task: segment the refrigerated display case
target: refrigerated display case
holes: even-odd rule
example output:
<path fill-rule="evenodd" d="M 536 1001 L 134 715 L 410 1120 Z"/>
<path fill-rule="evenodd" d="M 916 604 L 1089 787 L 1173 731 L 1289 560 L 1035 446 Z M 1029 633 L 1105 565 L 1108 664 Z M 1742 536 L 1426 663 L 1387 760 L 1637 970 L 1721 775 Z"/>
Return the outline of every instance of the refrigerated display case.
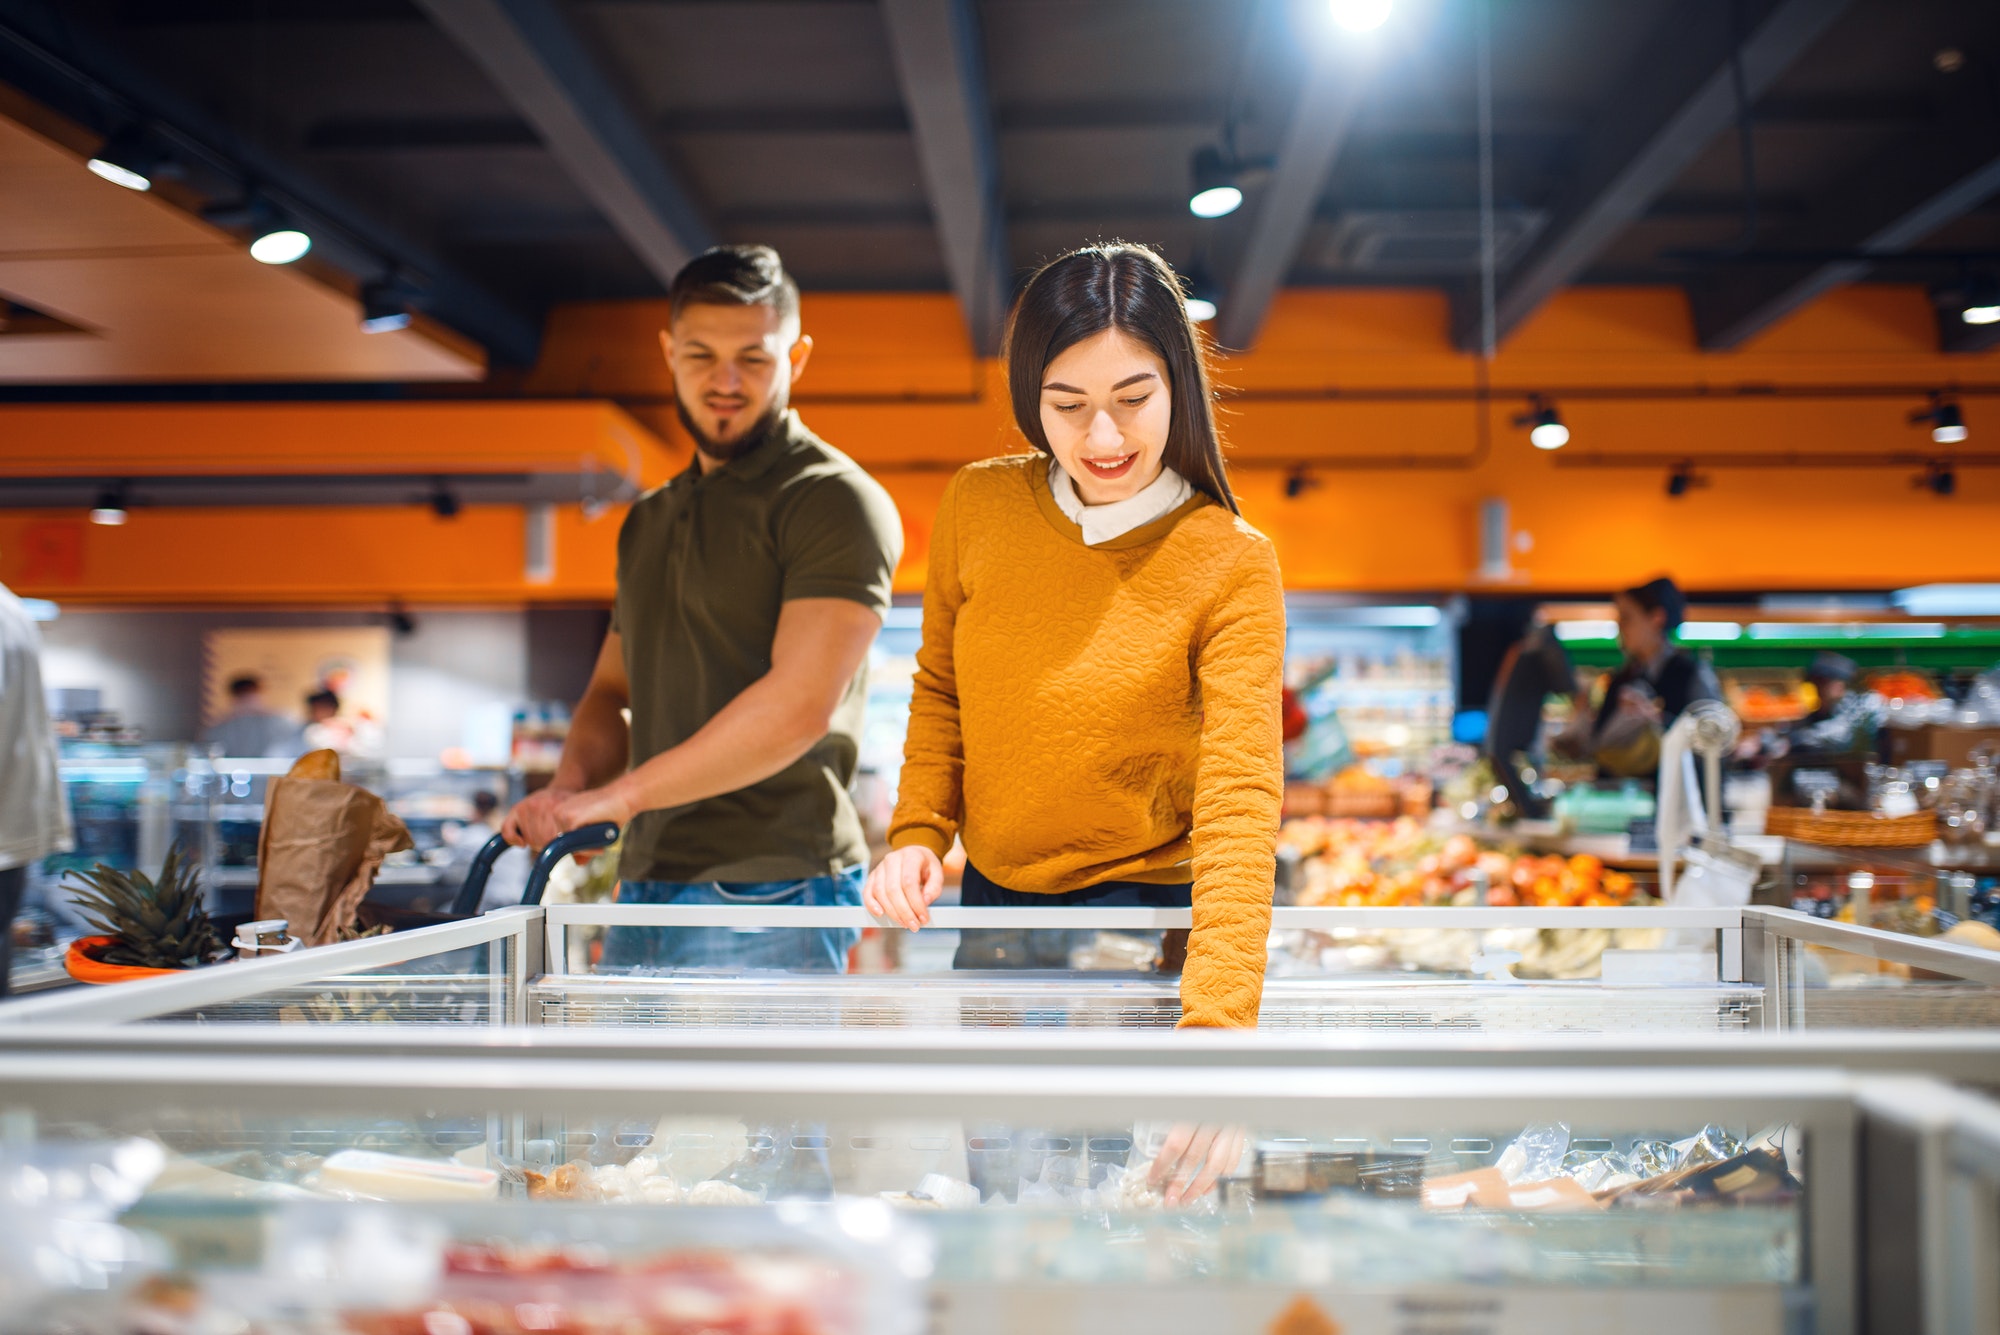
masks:
<path fill-rule="evenodd" d="M 386 1312 L 371 1287 L 287 1294 L 295 1317 L 346 1318 L 350 1329 L 423 1329 L 423 1311 L 454 1311 L 447 1250 L 499 1238 L 621 1258 L 654 1220 L 682 1216 L 697 1230 L 829 1219 L 853 1241 L 882 1243 L 903 1229 L 924 1245 L 897 1252 L 903 1272 L 922 1288 L 933 1330 L 1400 1330 L 1581 1331 L 1858 1332 L 1869 1241 L 1892 1232 L 1872 1211 L 1909 1211 L 1922 1183 L 1875 1183 L 1858 1152 L 1869 1081 L 1835 1071 L 1234 1069 L 1225 1081 L 1200 1068 L 881 1060 L 872 1063 L 584 1059 L 547 1053 L 529 1061 L 477 1047 L 454 1056 L 214 1055 L 201 1062 L 135 1047 L 123 1053 L 0 1053 L 0 1106 L 14 1155 L 112 1143 L 155 1164 L 122 1222 L 182 1258 L 184 1309 L 256 1318 L 231 1306 L 282 1289 L 296 1256 L 272 1240 L 347 1228 L 353 1255 L 389 1256 L 398 1237 L 432 1238 Z M 1225 1128 L 1232 1137 L 1217 1190 L 1170 1208 L 1149 1173 L 1164 1140 L 1179 1127 Z"/>
<path fill-rule="evenodd" d="M 173 775 L 183 762 L 183 749 L 171 745 L 64 740 L 59 747 L 59 775 L 73 820 L 75 848 L 70 852 L 53 854 L 43 860 L 41 870 L 51 878 L 101 862 L 119 869 L 156 868 L 171 841 L 170 802 Z"/>
<path fill-rule="evenodd" d="M 882 930 L 862 910 L 579 904 L 502 910 L 474 919 L 107 988 L 26 998 L 0 1006 L 0 1030 L 10 1022 L 122 1022 L 176 1017 L 214 1022 L 474 1022 L 564 1026 L 904 1028 L 1171 1028 L 1179 1019 L 1177 979 L 1137 969 L 1059 973 L 951 969 L 953 934 L 969 930 L 1057 931 L 1084 938 L 1074 959 L 1102 956 L 1105 935 L 1136 942 L 1190 924 L 1189 910 L 934 910 L 926 950 L 893 960 L 897 972 L 815 975 L 605 971 L 590 963 L 590 933 L 626 926 L 776 931 L 835 926 Z M 1267 1031 L 1437 1033 L 1473 1036 L 1715 1034 L 1841 1029 L 2000 1031 L 2000 955 L 1771 909 L 1278 909 L 1261 1023 Z M 1552 939 L 1568 959 L 1597 951 L 1589 976 L 1536 980 L 1510 976 L 1525 951 Z"/>

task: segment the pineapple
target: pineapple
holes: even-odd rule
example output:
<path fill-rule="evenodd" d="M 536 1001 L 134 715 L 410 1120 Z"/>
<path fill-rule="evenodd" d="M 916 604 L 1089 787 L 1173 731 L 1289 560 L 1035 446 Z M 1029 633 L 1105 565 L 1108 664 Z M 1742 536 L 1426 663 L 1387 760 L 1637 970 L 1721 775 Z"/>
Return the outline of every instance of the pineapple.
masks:
<path fill-rule="evenodd" d="M 104 963 L 168 969 L 193 968 L 210 962 L 227 949 L 203 905 L 197 871 L 177 843 L 167 854 L 157 883 L 138 871 L 122 872 L 100 863 L 89 872 L 72 872 L 81 884 L 75 886 L 75 903 L 92 925 L 117 938 L 101 955 Z"/>

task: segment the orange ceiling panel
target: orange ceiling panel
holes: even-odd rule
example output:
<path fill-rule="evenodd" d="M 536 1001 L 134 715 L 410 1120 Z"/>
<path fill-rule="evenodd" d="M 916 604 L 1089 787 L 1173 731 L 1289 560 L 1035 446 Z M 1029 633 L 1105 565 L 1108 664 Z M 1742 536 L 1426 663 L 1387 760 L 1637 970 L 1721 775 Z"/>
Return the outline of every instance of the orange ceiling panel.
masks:
<path fill-rule="evenodd" d="M 464 341 L 420 322 L 400 332 L 370 335 L 360 330 L 355 301 L 302 268 L 264 266 L 250 259 L 239 241 L 150 194 L 135 193 L 101 180 L 86 170 L 81 155 L 0 115 L 0 294 L 74 326 L 78 332 L 0 334 L 0 383 L 203 381 L 478 380 L 484 373 L 484 355 Z"/>

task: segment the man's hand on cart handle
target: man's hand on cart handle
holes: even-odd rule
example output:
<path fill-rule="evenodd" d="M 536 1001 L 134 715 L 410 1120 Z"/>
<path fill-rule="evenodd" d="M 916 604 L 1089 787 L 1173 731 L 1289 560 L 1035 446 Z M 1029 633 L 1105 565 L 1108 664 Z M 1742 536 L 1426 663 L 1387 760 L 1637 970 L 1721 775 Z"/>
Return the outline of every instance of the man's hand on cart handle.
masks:
<path fill-rule="evenodd" d="M 1163 1190 L 1164 1204 L 1172 1208 L 1198 1199 L 1213 1189 L 1223 1176 L 1234 1171 L 1242 1157 L 1248 1134 L 1244 1127 L 1185 1123 L 1172 1126 L 1148 1173 L 1148 1186 Z"/>
<path fill-rule="evenodd" d="M 884 917 L 913 932 L 930 923 L 928 908 L 941 894 L 943 887 L 943 866 L 937 855 L 926 847 L 915 845 L 890 851 L 871 872 L 864 886 L 864 906 L 877 917 Z"/>
<path fill-rule="evenodd" d="M 540 850 L 558 836 L 587 825 L 606 821 L 622 826 L 635 814 L 618 781 L 598 788 L 574 791 L 548 787 L 528 796 L 511 810 L 500 831 L 510 843 Z M 572 856 L 581 864 L 598 855 L 601 850 L 580 850 Z"/>

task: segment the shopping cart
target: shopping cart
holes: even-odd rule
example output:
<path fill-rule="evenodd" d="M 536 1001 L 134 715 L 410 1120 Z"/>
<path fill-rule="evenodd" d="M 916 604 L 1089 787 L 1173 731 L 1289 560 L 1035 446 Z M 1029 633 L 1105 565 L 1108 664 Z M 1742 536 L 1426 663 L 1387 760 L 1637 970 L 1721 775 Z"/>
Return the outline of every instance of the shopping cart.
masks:
<path fill-rule="evenodd" d="M 498 858 L 512 846 L 503 835 L 495 835 L 477 852 L 449 909 L 442 912 L 363 903 L 361 916 L 366 926 L 384 925 L 399 930 L 476 917 L 493 868 Z M 533 906 L 540 905 L 550 876 L 559 862 L 574 853 L 609 847 L 617 838 L 621 828 L 613 822 L 597 822 L 566 833 L 551 841 L 535 859 L 520 904 Z"/>

